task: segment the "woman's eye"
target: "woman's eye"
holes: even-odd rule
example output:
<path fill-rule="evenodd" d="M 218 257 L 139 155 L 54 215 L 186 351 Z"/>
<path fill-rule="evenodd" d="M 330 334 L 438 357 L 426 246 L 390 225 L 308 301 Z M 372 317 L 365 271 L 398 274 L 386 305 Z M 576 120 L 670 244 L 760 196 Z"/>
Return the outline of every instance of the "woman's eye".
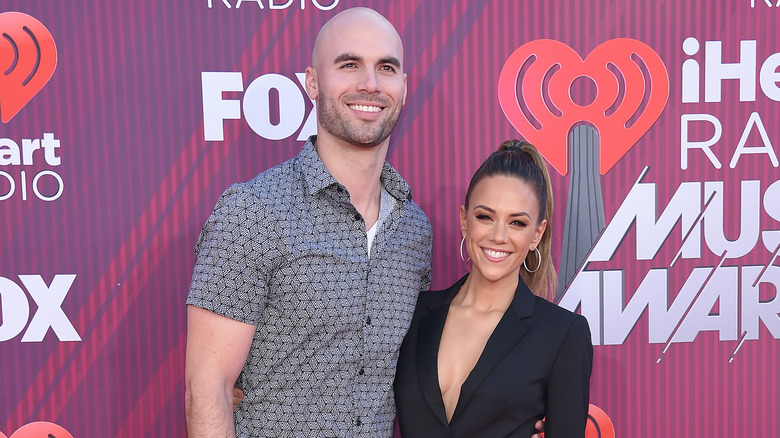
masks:
<path fill-rule="evenodd" d="M 476 217 L 477 219 L 482 220 L 489 220 L 490 218 L 490 216 L 486 214 L 477 214 Z"/>

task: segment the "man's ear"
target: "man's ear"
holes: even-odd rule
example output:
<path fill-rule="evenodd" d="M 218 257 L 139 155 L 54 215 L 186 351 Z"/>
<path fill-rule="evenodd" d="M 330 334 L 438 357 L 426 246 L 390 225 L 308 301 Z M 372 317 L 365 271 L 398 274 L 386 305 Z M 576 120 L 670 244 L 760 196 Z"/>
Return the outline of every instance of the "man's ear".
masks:
<path fill-rule="evenodd" d="M 307 67 L 305 71 L 305 83 L 306 91 L 310 99 L 317 99 L 318 95 L 318 86 L 317 75 L 316 70 L 312 67 Z"/>
<path fill-rule="evenodd" d="M 407 75 L 405 72 L 403 76 L 404 82 L 404 92 L 402 100 L 402 106 L 406 104 L 405 103 L 407 95 Z"/>

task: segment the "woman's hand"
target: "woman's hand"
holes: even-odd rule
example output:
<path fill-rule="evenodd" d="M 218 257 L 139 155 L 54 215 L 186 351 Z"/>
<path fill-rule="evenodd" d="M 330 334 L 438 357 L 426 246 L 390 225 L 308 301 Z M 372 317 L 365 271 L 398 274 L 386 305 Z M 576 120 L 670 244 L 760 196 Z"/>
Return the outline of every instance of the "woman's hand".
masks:
<path fill-rule="evenodd" d="M 542 438 L 542 435 L 544 431 L 544 420 L 540 420 L 536 422 L 534 426 L 537 432 L 539 432 L 531 436 L 531 438 Z"/>
<path fill-rule="evenodd" d="M 237 407 L 239 403 L 240 403 L 244 396 L 244 395 L 243 391 L 239 388 L 234 386 L 233 391 L 233 412 L 236 412 Z"/>

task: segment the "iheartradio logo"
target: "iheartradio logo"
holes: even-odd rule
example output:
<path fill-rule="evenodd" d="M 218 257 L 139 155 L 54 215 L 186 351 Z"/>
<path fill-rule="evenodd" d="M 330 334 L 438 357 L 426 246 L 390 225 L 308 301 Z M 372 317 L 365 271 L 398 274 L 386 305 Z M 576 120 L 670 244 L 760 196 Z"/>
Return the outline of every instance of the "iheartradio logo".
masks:
<path fill-rule="evenodd" d="M 0 13 L 0 118 L 5 123 L 9 122 L 47 83 L 53 74 L 57 64 L 57 52 L 54 40 L 51 34 L 45 26 L 32 16 L 18 12 Z"/>
<path fill-rule="evenodd" d="M 648 130 L 658 118 L 666 106 L 669 88 L 668 76 L 663 62 L 654 50 L 638 40 L 622 38 L 608 41 L 597 47 L 584 59 L 564 43 L 553 40 L 535 40 L 520 46 L 507 60 L 501 72 L 498 84 L 499 101 L 507 118 L 526 139 L 535 145 L 555 169 L 565 176 L 569 169 L 567 141 L 571 129 L 581 122 L 588 122 L 594 126 L 600 138 L 599 169 L 601 174 L 606 174 Z M 570 91 L 575 84 L 585 78 L 595 85 L 596 92 L 589 102 L 579 102 L 574 100 Z"/>

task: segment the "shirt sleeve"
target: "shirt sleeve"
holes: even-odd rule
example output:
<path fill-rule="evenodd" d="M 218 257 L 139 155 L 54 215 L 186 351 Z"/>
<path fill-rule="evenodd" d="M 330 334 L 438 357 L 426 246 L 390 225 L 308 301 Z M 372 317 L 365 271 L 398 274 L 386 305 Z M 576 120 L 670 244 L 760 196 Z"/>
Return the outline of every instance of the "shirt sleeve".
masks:
<path fill-rule="evenodd" d="M 587 320 L 578 314 L 575 319 L 569 327 L 553 366 L 552 372 L 548 386 L 545 427 L 545 434 L 546 438 L 567 437 L 583 437 L 587 420 L 589 405 L 589 392 L 593 351 L 590 332 Z"/>
<path fill-rule="evenodd" d="M 432 280 L 431 260 L 432 258 L 432 227 L 426 215 L 419 206 L 417 208 L 421 216 L 420 221 L 421 225 L 420 225 L 422 240 L 423 256 L 425 259 L 426 266 L 422 274 L 420 282 L 421 285 L 420 292 L 423 292 L 429 290 Z"/>
<path fill-rule="evenodd" d="M 267 286 L 266 268 L 269 263 L 269 255 L 263 242 L 267 242 L 272 231 L 259 199 L 248 192 L 243 184 L 235 184 L 222 194 L 213 211 L 203 227 L 196 246 L 197 259 L 192 278 L 187 303 L 248 324 L 257 325 L 265 306 Z"/>
<path fill-rule="evenodd" d="M 430 287 L 432 282 L 431 261 L 431 253 L 432 239 L 429 233 L 426 241 L 427 251 L 427 258 L 428 262 L 426 268 L 422 274 L 421 283 L 421 288 L 420 292 L 428 291 Z"/>

